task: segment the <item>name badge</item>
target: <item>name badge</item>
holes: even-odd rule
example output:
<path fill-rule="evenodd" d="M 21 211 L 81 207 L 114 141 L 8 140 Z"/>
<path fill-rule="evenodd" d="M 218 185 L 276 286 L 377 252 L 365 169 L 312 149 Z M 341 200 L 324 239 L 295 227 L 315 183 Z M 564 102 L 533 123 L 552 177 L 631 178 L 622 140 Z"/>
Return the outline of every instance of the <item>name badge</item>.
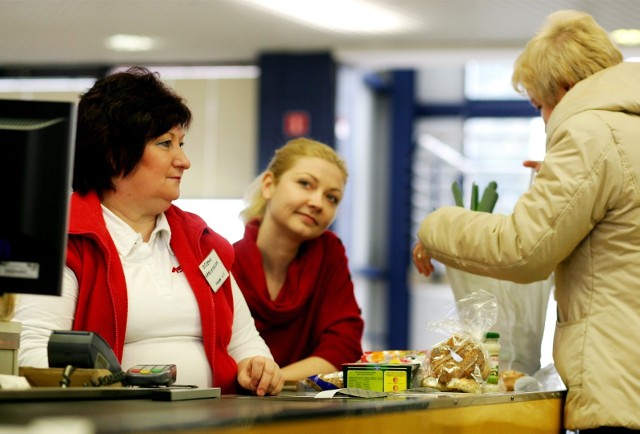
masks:
<path fill-rule="evenodd" d="M 214 292 L 217 292 L 225 281 L 230 275 L 215 250 L 212 250 L 205 260 L 198 266 Z"/>

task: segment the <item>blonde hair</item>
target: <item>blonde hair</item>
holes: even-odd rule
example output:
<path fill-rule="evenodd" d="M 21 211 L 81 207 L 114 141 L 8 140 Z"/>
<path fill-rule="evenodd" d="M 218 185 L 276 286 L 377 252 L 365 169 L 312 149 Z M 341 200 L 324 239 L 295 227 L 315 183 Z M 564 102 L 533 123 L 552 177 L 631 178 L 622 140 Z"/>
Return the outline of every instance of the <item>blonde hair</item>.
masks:
<path fill-rule="evenodd" d="M 307 138 L 297 138 L 289 141 L 284 145 L 276 150 L 266 170 L 261 173 L 249 186 L 245 199 L 246 206 L 240 214 L 244 222 L 246 223 L 256 218 L 262 219 L 266 211 L 267 202 L 262 193 L 262 179 L 266 173 L 271 173 L 277 185 L 282 175 L 290 169 L 299 159 L 307 157 L 315 157 L 323 159 L 336 165 L 342 172 L 346 181 L 348 177 L 348 170 L 345 162 L 334 149 L 323 143 Z"/>
<path fill-rule="evenodd" d="M 516 91 L 550 107 L 555 107 L 559 101 L 561 90 L 567 91 L 577 83 L 597 72 L 623 62 L 622 53 L 613 43 L 604 29 L 597 24 L 593 17 L 586 13 L 570 10 L 556 11 L 550 15 L 534 38 L 529 41 L 524 50 L 516 60 L 512 77 L 512 85 Z"/>

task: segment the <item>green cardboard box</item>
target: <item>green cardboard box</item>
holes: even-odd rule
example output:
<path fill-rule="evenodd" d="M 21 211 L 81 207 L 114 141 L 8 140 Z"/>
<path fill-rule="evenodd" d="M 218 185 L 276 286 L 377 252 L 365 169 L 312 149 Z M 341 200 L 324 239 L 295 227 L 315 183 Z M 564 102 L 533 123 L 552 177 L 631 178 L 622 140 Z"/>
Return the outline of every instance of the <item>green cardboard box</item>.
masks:
<path fill-rule="evenodd" d="M 358 388 L 380 392 L 400 392 L 412 387 L 412 378 L 414 370 L 418 368 L 418 364 L 396 363 L 387 364 L 365 363 L 351 363 L 347 364 L 343 364 L 343 378 L 345 387 L 354 388 Z"/>

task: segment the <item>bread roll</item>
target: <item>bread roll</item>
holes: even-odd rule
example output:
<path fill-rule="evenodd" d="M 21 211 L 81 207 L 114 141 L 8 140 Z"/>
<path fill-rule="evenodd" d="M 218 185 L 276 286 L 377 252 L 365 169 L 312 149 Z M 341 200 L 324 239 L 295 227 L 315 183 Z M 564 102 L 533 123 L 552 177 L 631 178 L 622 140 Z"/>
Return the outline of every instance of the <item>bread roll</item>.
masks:
<path fill-rule="evenodd" d="M 499 385 L 501 390 L 508 391 L 514 391 L 515 382 L 520 378 L 525 376 L 526 374 L 522 372 L 514 370 L 508 370 L 499 373 Z"/>
<path fill-rule="evenodd" d="M 470 379 L 474 380 L 479 384 L 487 377 L 489 370 L 489 366 L 485 354 L 486 350 L 483 344 L 470 338 L 459 335 L 453 335 L 448 339 L 433 346 L 430 356 L 430 362 L 431 376 L 437 379 L 439 385 L 446 387 L 450 384 L 453 379 Z"/>

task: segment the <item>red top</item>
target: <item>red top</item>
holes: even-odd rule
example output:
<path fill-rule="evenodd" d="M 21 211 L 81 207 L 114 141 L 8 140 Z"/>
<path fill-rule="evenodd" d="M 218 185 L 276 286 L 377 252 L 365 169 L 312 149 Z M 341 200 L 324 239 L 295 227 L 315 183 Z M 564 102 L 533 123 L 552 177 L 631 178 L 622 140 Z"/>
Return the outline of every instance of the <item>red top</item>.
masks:
<path fill-rule="evenodd" d="M 338 237 L 330 231 L 326 231 L 319 237 L 302 243 L 297 255 L 289 266 L 285 282 L 276 300 L 272 301 L 268 292 L 261 254 L 256 244 L 259 222 L 255 220 L 246 225 L 244 238 L 234 244 L 236 259 L 231 270 L 243 292 L 256 323 L 257 328 L 269 347 L 277 363 L 282 367 L 311 356 L 321 357 L 340 369 L 342 364 L 358 361 L 362 353 L 361 341 L 364 325 L 355 297 L 344 247 Z"/>
<path fill-rule="evenodd" d="M 98 197 L 94 192 L 83 196 L 76 193 L 72 194 L 67 255 L 67 266 L 73 270 L 78 280 L 79 288 L 73 329 L 96 332 L 110 344 L 119 360 L 122 359 L 128 312 L 127 288 L 124 274 L 115 245 L 106 227 Z M 211 230 L 200 217 L 171 206 L 165 213 L 171 229 L 171 246 L 197 299 L 199 305 L 204 347 L 213 375 L 213 386 L 221 387 L 222 393 L 237 393 L 237 365 L 226 350 L 231 338 L 234 306 L 231 285 L 229 279 L 214 293 L 198 267 L 212 249 L 216 251 L 226 268 L 230 270 L 233 259 L 233 249 L 225 239 Z"/>

